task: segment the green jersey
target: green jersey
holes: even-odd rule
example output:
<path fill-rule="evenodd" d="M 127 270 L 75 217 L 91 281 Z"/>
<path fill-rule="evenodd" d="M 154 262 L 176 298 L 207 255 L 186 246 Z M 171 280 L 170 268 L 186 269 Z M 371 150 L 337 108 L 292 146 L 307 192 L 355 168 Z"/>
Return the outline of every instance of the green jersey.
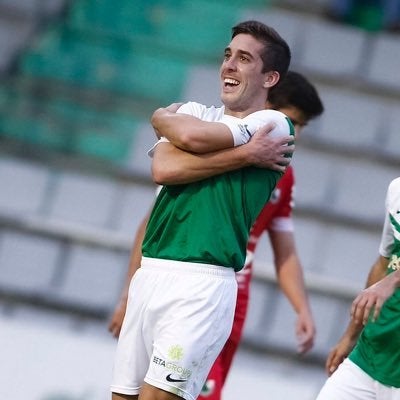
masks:
<path fill-rule="evenodd" d="M 261 210 L 270 197 L 281 174 L 271 170 L 250 167 L 231 172 L 186 185 L 168 186 L 163 187 L 157 199 L 147 227 L 142 249 L 143 256 L 149 257 L 210 264 L 231 267 L 238 271 L 244 266 L 246 247 L 250 229 Z"/>
<path fill-rule="evenodd" d="M 237 272 L 243 267 L 246 255 L 246 247 L 250 229 L 261 210 L 270 197 L 281 174 L 275 171 L 252 167 L 248 167 L 185 185 L 167 186 L 163 187 L 157 199 L 148 223 L 142 249 L 143 256 L 147 257 L 216 265 L 234 268 Z M 224 121 L 231 129 L 235 145 L 246 143 L 259 125 L 267 123 L 271 110 L 258 111 L 242 119 L 224 115 L 224 108 L 207 107 L 191 102 L 184 105 L 185 112 L 207 121 Z M 290 121 L 285 118 L 287 134 L 294 134 L 294 128 Z"/>
<path fill-rule="evenodd" d="M 349 356 L 350 359 L 374 379 L 385 385 L 400 388 L 400 287 L 394 293 L 384 304 L 378 319 L 375 322 L 369 321 L 366 325 L 361 334 L 356 346 Z M 381 255 L 390 259 L 388 270 L 388 274 L 400 268 L 400 178 L 396 178 L 389 186 L 386 202 L 387 214 L 380 249 Z"/>

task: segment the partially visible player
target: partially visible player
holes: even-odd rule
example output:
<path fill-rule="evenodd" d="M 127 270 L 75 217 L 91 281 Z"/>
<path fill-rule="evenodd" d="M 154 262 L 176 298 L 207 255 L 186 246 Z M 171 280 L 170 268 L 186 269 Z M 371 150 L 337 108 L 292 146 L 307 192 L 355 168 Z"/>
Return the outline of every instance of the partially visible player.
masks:
<path fill-rule="evenodd" d="M 351 310 L 351 320 L 344 334 L 337 344 L 331 351 L 327 359 L 326 368 L 329 377 L 318 395 L 317 400 L 399 400 L 400 396 L 400 244 L 400 178 L 396 178 L 389 185 L 386 197 L 386 213 L 378 258 L 373 265 L 368 275 L 367 287 L 354 299 Z"/>
<path fill-rule="evenodd" d="M 315 327 L 305 288 L 301 265 L 295 244 L 292 216 L 294 184 L 294 177 L 293 168 L 289 166 L 277 186 L 270 200 L 263 209 L 252 228 L 247 248 L 247 255 L 245 267 L 237 274 L 238 288 L 238 294 L 233 327 L 231 334 L 222 351 L 211 369 L 199 399 L 204 400 L 219 400 L 235 354 L 240 342 L 247 313 L 253 264 L 253 256 L 260 238 L 264 232 L 268 232 L 269 237 L 274 256 L 274 261 L 278 282 L 282 290 L 292 305 L 297 315 L 295 330 L 298 343 L 298 351 L 303 354 L 312 348 L 315 334 Z M 296 131 L 296 141 L 298 141 L 302 128 L 312 119 L 322 114 L 324 109 L 323 105 L 315 88 L 303 75 L 290 70 L 283 81 L 270 90 L 266 108 L 282 111 L 291 119 Z"/>

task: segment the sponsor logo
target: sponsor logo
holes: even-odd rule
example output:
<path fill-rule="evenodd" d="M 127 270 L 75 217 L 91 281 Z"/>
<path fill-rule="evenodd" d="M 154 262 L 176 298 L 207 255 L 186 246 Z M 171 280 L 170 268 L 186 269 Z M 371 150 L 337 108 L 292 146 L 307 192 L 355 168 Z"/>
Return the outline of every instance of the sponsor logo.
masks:
<path fill-rule="evenodd" d="M 180 378 L 176 378 L 172 377 L 172 374 L 171 373 L 166 376 L 166 380 L 169 382 L 186 382 L 188 378 L 183 378 L 185 379 Z"/>
<path fill-rule="evenodd" d="M 173 347 L 172 345 L 168 351 L 168 355 L 171 359 L 176 360 L 178 360 L 182 359 L 183 355 L 183 349 L 182 347 L 178 345 L 174 345 Z"/>
<path fill-rule="evenodd" d="M 171 382 L 181 382 L 185 381 L 191 376 L 192 372 L 191 370 L 183 367 L 173 362 L 167 361 L 156 356 L 153 356 L 152 362 L 157 365 L 164 368 L 169 371 L 171 371 L 171 373 L 167 376 L 167 380 Z M 175 379 L 171 376 L 179 376 L 179 380 L 173 380 L 171 379 Z"/>

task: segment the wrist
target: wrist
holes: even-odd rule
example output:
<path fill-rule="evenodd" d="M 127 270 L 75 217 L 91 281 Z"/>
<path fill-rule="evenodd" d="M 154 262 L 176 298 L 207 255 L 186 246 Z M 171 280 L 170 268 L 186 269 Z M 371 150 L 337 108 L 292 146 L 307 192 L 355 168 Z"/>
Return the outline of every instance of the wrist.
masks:
<path fill-rule="evenodd" d="M 251 147 L 250 144 L 245 144 L 235 148 L 235 149 L 239 155 L 240 165 L 241 163 L 242 167 L 247 167 L 256 165 L 257 161 L 256 155 L 255 153 L 251 151 Z"/>

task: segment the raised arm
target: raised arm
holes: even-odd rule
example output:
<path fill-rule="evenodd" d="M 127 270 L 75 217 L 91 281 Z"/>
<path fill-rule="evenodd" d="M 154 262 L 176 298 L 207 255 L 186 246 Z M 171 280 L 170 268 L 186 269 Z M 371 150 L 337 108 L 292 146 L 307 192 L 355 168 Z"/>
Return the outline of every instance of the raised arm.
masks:
<path fill-rule="evenodd" d="M 286 137 L 269 137 L 268 132 L 273 129 L 273 124 L 259 129 L 248 143 L 237 147 L 222 150 L 205 154 L 195 154 L 187 152 L 176 147 L 170 143 L 160 143 L 155 147 L 152 164 L 152 169 L 153 179 L 156 183 L 164 185 L 184 184 L 200 180 L 226 172 L 252 165 L 258 167 L 271 169 L 283 172 L 291 160 L 284 155 L 293 153 L 294 149 L 294 145 L 287 145 L 294 139 L 289 135 Z"/>
<path fill-rule="evenodd" d="M 231 132 L 227 125 L 219 122 L 213 122 L 203 121 L 196 117 L 186 114 L 178 113 L 171 111 L 171 105 L 170 107 L 157 109 L 153 114 L 151 121 L 153 127 L 158 137 L 165 137 L 178 148 L 195 153 L 205 153 L 233 147 L 234 143 L 233 137 Z"/>

